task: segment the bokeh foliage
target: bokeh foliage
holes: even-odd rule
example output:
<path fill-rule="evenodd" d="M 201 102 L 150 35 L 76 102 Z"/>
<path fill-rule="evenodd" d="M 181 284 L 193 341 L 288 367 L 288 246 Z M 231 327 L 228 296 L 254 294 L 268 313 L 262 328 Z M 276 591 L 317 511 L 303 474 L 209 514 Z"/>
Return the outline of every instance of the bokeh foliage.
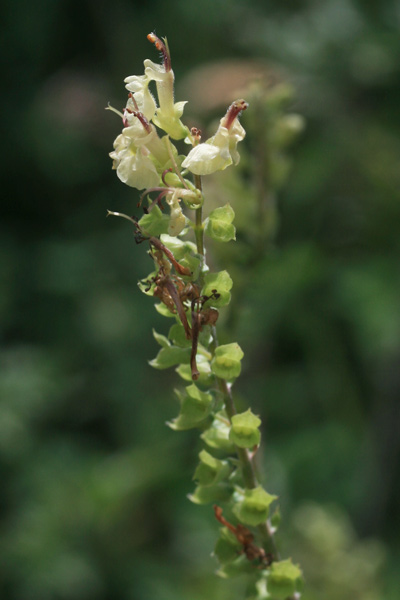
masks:
<path fill-rule="evenodd" d="M 199 449 L 191 433 L 174 434 L 164 424 L 178 412 L 173 396 L 174 372 L 156 374 L 146 364 L 157 352 L 151 329 L 163 330 L 165 323 L 135 285 L 148 272 L 152 262 L 136 247 L 131 233 L 117 221 L 105 220 L 106 209 L 136 212 L 137 195 L 117 182 L 107 155 L 120 125 L 103 109 L 108 100 L 118 107 L 124 105 L 123 77 L 142 71 L 142 58 L 151 55 L 145 36 L 153 29 L 169 38 L 175 74 L 194 124 L 206 127 L 247 83 L 242 73 L 261 68 L 272 89 L 278 82 L 289 82 L 296 89 L 295 111 L 305 116 L 308 126 L 292 153 L 293 167 L 272 211 L 268 246 L 260 248 L 239 231 L 246 212 L 246 184 L 257 147 L 256 129 L 247 137 L 240 178 L 228 171 L 214 177 L 208 195 L 226 196 L 237 213 L 238 237 L 232 251 L 214 255 L 215 262 L 234 276 L 234 309 L 226 318 L 226 344 L 233 330 L 246 354 L 236 393 L 264 419 L 262 464 L 270 492 L 280 494 L 285 526 L 281 536 L 286 552 L 303 565 L 308 582 L 305 598 L 397 598 L 399 461 L 400 315 L 399 243 L 400 193 L 399 41 L 400 7 L 396 0 L 366 3 L 347 0 L 260 2 L 256 0 L 139 3 L 121 0 L 102 6 L 89 0 L 41 0 L 33 4 L 22 0 L 4 6 L 6 90 L 3 94 L 3 212 L 0 226 L 1 324 L 0 392 L 1 554 L 0 590 L 3 598 L 161 600 L 243 598 L 241 581 L 232 586 L 209 575 L 216 566 L 209 556 L 217 527 L 210 510 L 192 506 L 184 496 L 194 490 L 190 479 Z"/>

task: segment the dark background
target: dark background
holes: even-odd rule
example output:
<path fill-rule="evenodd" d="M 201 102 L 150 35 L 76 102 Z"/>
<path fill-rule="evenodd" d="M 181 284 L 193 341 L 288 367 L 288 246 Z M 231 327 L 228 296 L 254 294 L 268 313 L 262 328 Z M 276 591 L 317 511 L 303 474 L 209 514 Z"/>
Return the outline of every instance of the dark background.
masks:
<path fill-rule="evenodd" d="M 146 364 L 158 351 L 150 329 L 166 332 L 167 326 L 135 284 L 152 269 L 143 247 L 136 247 L 128 226 L 117 220 L 105 219 L 106 209 L 133 212 L 139 194 L 117 181 L 108 156 L 121 123 L 104 109 L 108 101 L 120 109 L 125 103 L 124 76 L 142 73 L 144 58 L 158 59 L 146 36 L 151 31 L 168 36 L 178 88 L 190 95 L 191 77 L 214 60 L 257 60 L 293 84 L 297 92 L 291 109 L 306 117 L 306 129 L 291 151 L 292 171 L 278 198 L 279 227 L 275 242 L 247 282 L 226 341 L 238 341 L 245 352 L 243 375 L 235 386 L 239 400 L 263 417 L 263 459 L 268 491 L 280 494 L 283 515 L 281 541 L 285 553 L 303 565 L 308 583 L 305 598 L 384 600 L 398 598 L 399 512 L 400 273 L 399 268 L 400 168 L 399 1 L 347 1 L 170 0 L 166 2 L 21 0 L 3 5 L 2 176 L 2 211 L 0 223 L 0 313 L 1 317 L 0 404 L 0 588 L 2 599 L 119 600 L 243 599 L 243 582 L 225 582 L 215 577 L 211 553 L 217 529 L 209 507 L 197 507 L 186 500 L 199 447 L 197 432 L 177 434 L 164 426 L 178 411 L 171 389 L 179 382 L 173 372 L 155 372 Z M 210 106 L 197 102 L 187 118 L 204 123 L 222 113 L 211 109 L 217 88 L 204 86 Z M 233 267 L 235 284 L 240 290 L 240 268 Z"/>

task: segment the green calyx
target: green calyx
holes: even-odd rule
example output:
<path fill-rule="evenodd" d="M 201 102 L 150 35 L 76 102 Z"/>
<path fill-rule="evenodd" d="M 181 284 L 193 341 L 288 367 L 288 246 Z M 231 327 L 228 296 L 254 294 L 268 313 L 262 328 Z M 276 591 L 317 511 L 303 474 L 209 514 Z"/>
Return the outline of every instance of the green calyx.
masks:
<path fill-rule="evenodd" d="M 289 559 L 278 562 L 273 562 L 270 568 L 267 579 L 267 589 L 271 597 L 284 600 L 285 599 L 292 596 L 295 592 L 300 592 L 303 585 L 302 572 L 298 565 L 294 565 L 290 559 Z"/>
<path fill-rule="evenodd" d="M 253 489 L 246 489 L 242 497 L 233 509 L 236 516 L 244 525 L 255 526 L 262 524 L 268 519 L 269 513 L 269 508 L 272 502 L 277 499 L 277 496 L 269 494 L 260 486 Z"/>
<path fill-rule="evenodd" d="M 259 445 L 261 438 L 261 434 L 258 428 L 261 424 L 261 420 L 249 409 L 245 412 L 232 416 L 232 425 L 229 436 L 231 441 L 238 446 L 242 448 L 252 448 Z"/>
<path fill-rule="evenodd" d="M 171 344 L 167 337 L 154 331 L 152 332 L 156 340 L 160 345 L 161 349 L 155 358 L 148 363 L 154 368 L 162 370 L 183 363 L 189 363 L 190 357 L 190 347 L 185 348 L 177 346 Z"/>
<path fill-rule="evenodd" d="M 231 470 L 231 467 L 227 461 L 217 459 L 205 450 L 202 450 L 199 454 L 200 461 L 194 474 L 193 478 L 199 485 L 206 486 L 214 485 L 227 478 Z"/>
<path fill-rule="evenodd" d="M 214 357 L 211 363 L 211 368 L 213 372 L 217 377 L 230 381 L 238 377 L 241 371 L 241 359 L 243 358 L 244 354 L 237 342 L 216 347 Z"/>
<path fill-rule="evenodd" d="M 228 202 L 225 206 L 217 208 L 211 212 L 205 223 L 205 233 L 214 240 L 221 242 L 227 242 L 236 239 L 236 230 L 233 224 L 235 213 Z"/>
<path fill-rule="evenodd" d="M 234 534 L 225 527 L 220 529 L 220 535 L 216 543 L 214 550 L 214 554 L 218 560 L 221 565 L 224 565 L 232 562 L 238 558 L 238 556 L 242 549 L 241 545 L 238 541 Z"/>
<path fill-rule="evenodd" d="M 142 216 L 138 223 L 139 226 L 144 235 L 149 236 L 158 236 L 162 234 L 166 234 L 168 230 L 170 219 L 169 215 L 162 213 L 158 206 L 154 206 L 152 210 L 146 214 Z"/>
<path fill-rule="evenodd" d="M 229 304 L 231 297 L 230 289 L 231 291 L 233 284 L 231 277 L 228 272 L 225 270 L 217 273 L 207 273 L 204 278 L 204 285 L 202 291 L 202 295 L 207 296 L 211 296 L 210 300 L 207 301 L 204 306 L 208 306 L 211 305 L 218 308 Z M 213 294 L 215 290 L 219 296 L 215 297 Z"/>
<path fill-rule="evenodd" d="M 234 453 L 234 445 L 231 441 L 229 436 L 230 430 L 229 420 L 224 412 L 215 413 L 215 417 L 212 423 L 208 429 L 202 433 L 201 438 L 210 448 L 223 451 L 227 453 Z"/>
<path fill-rule="evenodd" d="M 209 393 L 201 391 L 194 383 L 185 388 L 185 392 L 183 393 L 178 390 L 174 390 L 181 404 L 179 416 L 168 424 L 173 430 L 185 430 L 200 426 L 211 413 L 213 406 L 213 396 Z"/>

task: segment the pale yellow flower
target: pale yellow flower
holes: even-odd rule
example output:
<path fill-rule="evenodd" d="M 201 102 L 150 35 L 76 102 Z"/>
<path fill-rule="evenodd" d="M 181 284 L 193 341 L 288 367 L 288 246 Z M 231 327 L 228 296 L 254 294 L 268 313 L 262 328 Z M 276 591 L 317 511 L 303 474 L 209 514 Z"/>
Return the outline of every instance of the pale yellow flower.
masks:
<path fill-rule="evenodd" d="M 139 190 L 154 187 L 159 185 L 160 177 L 154 164 L 149 156 L 149 152 L 145 146 L 137 148 L 130 138 L 122 133 L 116 139 L 114 143 L 114 151 L 109 154 L 113 161 L 113 168 L 116 170 L 118 178 L 124 183 Z"/>
<path fill-rule="evenodd" d="M 208 175 L 218 170 L 222 170 L 232 164 L 236 164 L 240 161 L 240 156 L 237 150 L 237 143 L 245 138 L 245 131 L 237 118 L 240 112 L 247 108 L 247 103 L 242 100 L 236 100 L 229 108 L 225 116 L 220 120 L 220 124 L 215 135 L 204 143 L 200 143 L 192 149 L 182 163 L 182 167 L 187 169 L 197 175 Z"/>

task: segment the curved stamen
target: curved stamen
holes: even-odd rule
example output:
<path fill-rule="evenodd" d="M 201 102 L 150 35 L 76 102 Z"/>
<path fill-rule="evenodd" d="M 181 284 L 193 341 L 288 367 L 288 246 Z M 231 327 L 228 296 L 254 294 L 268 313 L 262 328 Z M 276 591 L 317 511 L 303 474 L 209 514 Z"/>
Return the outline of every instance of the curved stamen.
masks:
<path fill-rule="evenodd" d="M 133 94 L 130 92 L 128 95 L 128 99 L 129 97 L 132 101 L 134 105 L 135 110 L 138 111 L 139 111 L 139 107 L 135 99 Z"/>
<path fill-rule="evenodd" d="M 138 111 L 131 111 L 128 109 L 136 118 L 138 118 L 141 123 L 146 131 L 149 133 L 152 131 L 151 126 L 149 122 L 144 115 L 144 114 Z"/>

